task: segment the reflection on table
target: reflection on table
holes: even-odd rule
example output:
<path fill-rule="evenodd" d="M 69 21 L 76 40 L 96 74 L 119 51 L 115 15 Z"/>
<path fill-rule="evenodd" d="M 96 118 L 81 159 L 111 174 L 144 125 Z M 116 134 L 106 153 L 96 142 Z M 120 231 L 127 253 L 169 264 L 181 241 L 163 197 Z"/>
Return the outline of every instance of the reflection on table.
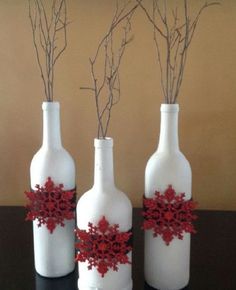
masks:
<path fill-rule="evenodd" d="M 36 273 L 35 274 L 35 280 L 36 290 L 78 290 L 77 283 L 78 276 L 77 271 L 76 269 L 75 271 L 68 275 L 64 277 L 58 278 L 47 278 L 43 277 Z"/>

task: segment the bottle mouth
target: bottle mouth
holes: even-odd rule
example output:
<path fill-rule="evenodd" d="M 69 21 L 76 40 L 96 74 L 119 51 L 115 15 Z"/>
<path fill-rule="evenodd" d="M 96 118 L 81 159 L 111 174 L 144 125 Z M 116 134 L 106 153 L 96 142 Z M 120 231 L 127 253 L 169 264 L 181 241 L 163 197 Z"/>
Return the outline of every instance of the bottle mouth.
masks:
<path fill-rule="evenodd" d="M 113 139 L 109 137 L 107 137 L 104 139 L 100 138 L 102 139 L 95 138 L 94 141 L 94 147 L 97 148 L 104 148 L 113 147 Z"/>
<path fill-rule="evenodd" d="M 42 105 L 42 110 L 46 111 L 53 110 L 58 110 L 60 107 L 60 103 L 58 102 L 43 102 Z"/>
<path fill-rule="evenodd" d="M 163 112 L 170 113 L 179 112 L 179 104 L 161 104 L 160 111 Z"/>

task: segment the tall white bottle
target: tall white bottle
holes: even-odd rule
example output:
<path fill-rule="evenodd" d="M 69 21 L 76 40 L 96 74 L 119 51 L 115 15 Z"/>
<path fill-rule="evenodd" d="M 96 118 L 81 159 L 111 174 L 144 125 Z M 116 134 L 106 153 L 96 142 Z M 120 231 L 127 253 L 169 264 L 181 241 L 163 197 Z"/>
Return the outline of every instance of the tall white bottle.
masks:
<path fill-rule="evenodd" d="M 116 188 L 114 183 L 113 164 L 113 139 L 109 138 L 105 139 L 95 139 L 94 143 L 95 149 L 94 183 L 93 187 L 82 196 L 78 202 L 77 207 L 77 223 L 78 229 L 88 231 L 88 223 L 92 223 L 96 227 L 103 217 L 108 221 L 110 225 L 119 225 L 119 232 L 129 232 L 132 228 L 132 206 L 130 201 L 125 194 Z M 118 270 L 116 271 L 109 269 L 103 278 L 96 267 L 92 267 L 92 269 L 88 269 L 89 264 L 86 260 L 85 262 L 79 262 L 79 275 L 78 284 L 79 290 L 132 290 L 131 264 L 118 264 Z M 131 263 L 132 253 L 130 250 L 127 255 Z"/>
<path fill-rule="evenodd" d="M 178 120 L 179 104 L 161 104 L 161 120 L 159 144 L 156 152 L 152 155 L 147 164 L 145 174 L 145 198 L 153 198 L 156 190 L 163 194 L 170 184 L 177 193 L 185 193 L 185 200 L 191 199 L 191 189 L 192 177 L 190 164 L 181 152 L 179 148 L 178 133 Z M 190 233 L 184 233 L 182 241 L 176 237 L 167 245 L 161 236 L 153 237 L 153 230 L 145 230 L 145 279 L 148 284 L 153 287 L 160 290 L 178 290 L 183 288 L 189 283 L 190 261 Z"/>
<path fill-rule="evenodd" d="M 43 112 L 43 143 L 40 149 L 34 156 L 32 160 L 30 169 L 31 187 L 34 191 L 36 184 L 37 184 L 43 187 L 49 176 L 56 185 L 63 184 L 64 186 L 63 190 L 71 190 L 75 189 L 75 165 L 73 160 L 69 153 L 64 149 L 61 142 L 60 121 L 60 106 L 58 102 L 44 102 L 42 106 Z M 65 226 L 63 227 L 58 224 L 52 234 L 44 224 L 39 228 L 37 220 L 33 221 L 34 251 L 35 269 L 41 275 L 47 277 L 57 277 L 64 276 L 73 271 L 75 266 L 74 259 L 74 237 L 75 219 L 71 220 L 64 220 Z"/>

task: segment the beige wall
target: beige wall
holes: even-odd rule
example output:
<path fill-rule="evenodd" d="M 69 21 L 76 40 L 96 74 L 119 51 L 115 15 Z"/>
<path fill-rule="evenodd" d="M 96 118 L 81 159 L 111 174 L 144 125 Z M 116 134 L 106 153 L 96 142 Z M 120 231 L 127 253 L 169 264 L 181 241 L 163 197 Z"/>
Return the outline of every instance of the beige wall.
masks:
<path fill-rule="evenodd" d="M 204 13 L 189 51 L 184 80 L 179 100 L 181 110 L 179 127 L 181 148 L 191 163 L 193 174 L 193 194 L 195 199 L 199 201 L 200 208 L 209 209 L 236 209 L 236 88 L 236 0 L 222 0 L 222 7 L 214 7 Z M 24 191 L 29 187 L 29 167 L 32 156 L 40 146 L 42 129 L 41 103 L 44 99 L 41 81 L 35 59 L 28 17 L 27 0 L 0 0 L 0 205 L 24 205 Z M 119 105 L 114 109 L 109 134 L 115 140 L 115 169 L 117 185 L 128 194 L 135 206 L 140 206 L 144 187 L 144 174 L 145 164 L 157 145 L 159 130 L 159 106 L 163 99 L 159 83 L 159 73 L 152 38 L 151 28 L 141 10 L 138 10 L 133 20 L 133 30 L 135 37 L 123 59 L 122 72 L 122 96 Z M 93 184 L 93 139 L 96 133 L 96 121 L 94 101 L 86 91 L 80 91 L 79 87 L 90 83 L 88 59 L 93 54 L 98 41 L 104 33 L 111 18 L 115 1 L 108 0 L 68 0 L 69 18 L 73 21 L 69 27 L 68 38 L 69 44 L 66 52 L 57 67 L 55 94 L 56 99 L 61 102 L 61 115 L 63 140 L 65 146 L 75 158 L 78 170 L 77 179 L 78 191 L 80 195 Z M 191 0 L 195 4 L 201 1 Z M 152 1 L 146 0 L 146 4 Z"/>

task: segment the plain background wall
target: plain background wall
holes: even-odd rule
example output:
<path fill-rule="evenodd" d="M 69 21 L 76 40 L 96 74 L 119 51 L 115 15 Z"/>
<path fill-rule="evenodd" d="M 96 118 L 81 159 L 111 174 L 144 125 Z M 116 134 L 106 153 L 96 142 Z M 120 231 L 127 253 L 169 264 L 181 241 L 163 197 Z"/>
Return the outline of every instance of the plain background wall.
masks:
<path fill-rule="evenodd" d="M 181 149 L 191 163 L 193 174 L 193 196 L 199 203 L 199 207 L 205 209 L 226 209 L 236 210 L 236 72 L 236 0 L 223 0 L 221 7 L 212 7 L 203 13 L 189 51 L 183 84 L 178 101 L 180 105 L 179 133 Z M 28 15 L 28 1 L 16 0 L 0 0 L 0 205 L 21 205 L 25 203 L 24 192 L 29 187 L 29 168 L 31 159 L 40 146 L 42 137 L 42 117 L 41 104 L 44 99 L 43 89 L 35 57 Z M 135 37 L 127 50 L 122 62 L 121 75 L 122 96 L 120 102 L 114 109 L 109 133 L 114 139 L 115 174 L 117 186 L 128 194 L 135 206 L 141 206 L 144 183 L 144 173 L 146 162 L 157 146 L 160 120 L 159 108 L 163 98 L 160 88 L 160 77 L 152 35 L 152 28 L 140 8 L 133 19 L 133 33 Z M 104 34 L 111 20 L 115 6 L 115 0 L 68 0 L 68 16 L 72 22 L 68 28 L 68 48 L 56 67 L 55 99 L 61 103 L 61 113 L 62 135 L 64 145 L 73 156 L 77 166 L 77 185 L 79 196 L 93 185 L 93 139 L 96 135 L 97 125 L 94 100 L 87 91 L 81 91 L 80 86 L 91 84 L 88 58 L 94 54 L 98 42 Z M 190 0 L 193 6 L 201 5 L 204 1 Z M 145 0 L 146 5 L 151 5 L 151 0 Z"/>

